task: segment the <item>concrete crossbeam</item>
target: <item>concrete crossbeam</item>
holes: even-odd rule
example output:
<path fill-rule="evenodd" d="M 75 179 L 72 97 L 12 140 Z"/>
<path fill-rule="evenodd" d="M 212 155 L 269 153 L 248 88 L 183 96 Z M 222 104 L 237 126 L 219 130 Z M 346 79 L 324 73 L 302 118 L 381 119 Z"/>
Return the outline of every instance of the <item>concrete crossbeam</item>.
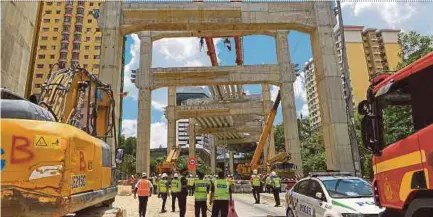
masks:
<path fill-rule="evenodd" d="M 217 29 L 222 31 L 227 30 L 259 30 L 266 29 L 270 30 L 285 29 L 291 29 L 303 32 L 310 32 L 315 26 L 315 14 L 310 12 L 314 2 L 272 3 L 203 3 L 195 4 L 175 3 L 171 2 L 154 4 L 150 3 L 122 3 L 122 31 L 126 34 L 145 30 L 156 31 L 182 31 L 189 30 L 204 31 Z"/>
<path fill-rule="evenodd" d="M 195 132 L 197 133 L 195 134 L 211 134 L 228 132 L 232 132 L 249 133 L 261 133 L 262 129 L 261 126 L 257 125 L 258 126 L 251 126 L 243 125 L 245 126 L 231 127 L 227 127 L 221 128 L 223 127 L 213 128 L 197 128 Z"/>
<path fill-rule="evenodd" d="M 257 66 L 235 66 L 213 67 L 185 67 L 163 68 L 156 68 L 152 69 L 153 81 L 152 89 L 155 89 L 168 86 L 190 86 L 211 85 L 258 84 L 265 82 L 277 85 L 281 77 L 278 65 L 261 65 Z"/>
<path fill-rule="evenodd" d="M 262 102 L 258 101 L 254 101 L 250 102 L 228 103 L 220 104 L 198 105 L 188 105 L 176 106 L 175 109 L 176 115 L 175 115 L 177 119 L 181 119 L 202 117 L 225 116 L 233 115 L 252 114 L 256 114 L 263 115 L 264 111 Z"/>
<path fill-rule="evenodd" d="M 232 37 L 237 36 L 260 35 L 266 35 L 274 37 L 275 35 L 275 31 L 272 31 L 260 29 L 258 30 L 229 30 L 221 31 L 217 30 L 199 31 L 156 31 L 151 34 L 152 41 L 156 41 L 165 38 L 191 37 L 211 37 L 215 38 Z"/>
<path fill-rule="evenodd" d="M 216 140 L 215 142 L 217 145 L 220 144 L 234 145 L 238 144 L 253 143 L 258 142 L 259 138 L 259 136 L 255 135 L 257 136 L 253 136 L 245 138 L 235 139 L 231 139 L 227 140 L 221 139 Z"/>

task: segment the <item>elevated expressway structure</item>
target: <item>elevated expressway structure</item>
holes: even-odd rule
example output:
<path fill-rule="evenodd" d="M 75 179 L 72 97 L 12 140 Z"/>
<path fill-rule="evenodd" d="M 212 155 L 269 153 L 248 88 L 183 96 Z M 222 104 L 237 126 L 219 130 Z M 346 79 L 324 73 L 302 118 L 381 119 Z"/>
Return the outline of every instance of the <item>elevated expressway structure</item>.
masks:
<path fill-rule="evenodd" d="M 280 86 L 282 112 L 284 128 L 284 144 L 287 152 L 291 154 L 293 162 L 300 171 L 302 169 L 293 84 L 296 78 L 292 68 L 288 42 L 288 31 L 295 30 L 309 34 L 312 47 L 321 113 L 324 144 L 327 155 L 327 167 L 330 169 L 354 172 L 353 161 L 349 140 L 344 98 L 337 58 L 333 28 L 336 23 L 330 2 L 291 2 L 245 3 L 237 2 L 163 2 L 155 3 L 121 2 L 103 2 L 98 23 L 102 31 L 101 66 L 100 78 L 105 82 L 112 84 L 114 90 L 120 90 L 121 79 L 119 77 L 122 65 L 122 56 L 123 36 L 132 33 L 138 33 L 140 40 L 140 67 L 135 84 L 139 89 L 137 133 L 137 172 L 149 172 L 150 154 L 151 96 L 152 90 L 162 87 L 168 87 L 168 104 L 166 113 L 168 118 L 168 145 L 170 149 L 175 143 L 175 120 L 182 117 L 195 119 L 194 132 L 208 132 L 214 135 L 216 144 L 223 139 L 224 143 L 243 143 L 254 142 L 254 129 L 248 137 L 243 131 L 254 118 L 247 119 L 255 115 L 263 117 L 270 109 L 269 84 Z M 214 58 L 213 66 L 209 67 L 152 68 L 152 42 L 163 38 L 178 37 L 204 37 L 208 45 L 212 44 L 209 38 L 239 37 L 259 34 L 275 37 L 277 64 L 267 65 L 242 65 L 238 60 L 238 66 L 217 66 Z M 176 86 L 199 86 L 206 85 L 210 86 L 214 101 L 198 104 L 175 106 Z M 240 84 L 261 84 L 263 88 L 262 103 L 243 98 Z M 241 115 L 248 116 L 243 123 L 236 120 L 243 119 Z"/>

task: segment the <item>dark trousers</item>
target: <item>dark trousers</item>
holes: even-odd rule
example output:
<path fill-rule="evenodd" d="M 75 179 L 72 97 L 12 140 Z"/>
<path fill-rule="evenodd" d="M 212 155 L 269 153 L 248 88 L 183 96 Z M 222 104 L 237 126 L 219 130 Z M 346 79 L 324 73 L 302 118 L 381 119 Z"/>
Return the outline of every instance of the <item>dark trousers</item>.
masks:
<path fill-rule="evenodd" d="M 161 211 L 165 210 L 165 207 L 167 199 L 167 193 L 161 193 L 160 195 L 163 201 L 162 200 L 162 204 Z"/>
<path fill-rule="evenodd" d="M 221 214 L 220 217 L 227 217 L 228 215 L 229 201 L 227 200 L 214 200 L 213 202 L 212 213 L 211 217 L 218 217 L 220 213 Z"/>
<path fill-rule="evenodd" d="M 147 204 L 148 200 L 148 196 L 140 196 L 138 197 L 139 201 L 139 216 L 141 217 L 145 217 L 146 215 Z"/>
<path fill-rule="evenodd" d="M 194 187 L 192 186 L 188 186 L 188 191 L 190 196 L 193 196 L 194 194 Z"/>
<path fill-rule="evenodd" d="M 177 197 L 178 200 L 178 204 L 179 202 L 179 196 L 178 198 L 179 193 L 173 193 L 171 194 L 172 200 L 172 210 L 174 213 L 175 209 L 175 203 Z"/>
<path fill-rule="evenodd" d="M 195 217 L 199 217 L 200 215 L 200 210 L 202 214 L 202 217 L 207 217 L 207 206 L 206 201 L 195 201 Z"/>
<path fill-rule="evenodd" d="M 260 203 L 260 186 L 253 186 L 253 190 L 252 191 L 255 201 L 255 203 Z"/>
<path fill-rule="evenodd" d="M 186 211 L 186 203 L 187 199 L 187 195 L 186 191 L 183 195 L 183 193 L 178 194 L 178 202 L 180 213 L 180 217 L 185 217 Z"/>
<path fill-rule="evenodd" d="M 274 187 L 273 190 L 274 198 L 277 206 L 281 205 L 280 204 L 280 199 L 279 195 L 280 191 L 280 188 L 278 188 Z"/>

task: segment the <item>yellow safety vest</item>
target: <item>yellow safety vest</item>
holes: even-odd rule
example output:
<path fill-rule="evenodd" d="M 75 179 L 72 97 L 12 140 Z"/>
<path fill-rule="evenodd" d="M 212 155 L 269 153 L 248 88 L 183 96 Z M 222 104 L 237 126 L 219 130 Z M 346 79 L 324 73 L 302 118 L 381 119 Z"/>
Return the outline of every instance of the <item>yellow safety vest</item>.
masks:
<path fill-rule="evenodd" d="M 252 184 L 254 186 L 260 186 L 260 179 L 258 175 L 256 175 L 253 177 Z"/>
<path fill-rule="evenodd" d="M 208 188 L 210 184 L 210 182 L 205 180 L 196 180 L 195 183 L 195 200 L 198 201 L 206 201 L 207 199 L 208 192 Z"/>
<path fill-rule="evenodd" d="M 188 186 L 193 186 L 195 181 L 195 179 L 193 178 L 188 178 L 187 182 L 188 180 Z"/>
<path fill-rule="evenodd" d="M 167 193 L 167 182 L 169 181 L 165 180 L 160 180 L 158 185 L 159 189 L 159 193 Z"/>
<path fill-rule="evenodd" d="M 171 182 L 171 191 L 174 193 L 179 193 L 181 190 L 181 183 L 179 179 L 173 179 Z"/>
<path fill-rule="evenodd" d="M 269 175 L 266 179 L 266 184 L 269 185 L 271 184 L 271 178 Z"/>
<path fill-rule="evenodd" d="M 281 182 L 279 177 L 274 177 L 273 180 L 273 187 L 278 188 L 281 186 Z"/>
<path fill-rule="evenodd" d="M 226 180 L 218 179 L 214 181 L 214 200 L 229 200 L 230 198 L 229 188 L 229 184 Z"/>

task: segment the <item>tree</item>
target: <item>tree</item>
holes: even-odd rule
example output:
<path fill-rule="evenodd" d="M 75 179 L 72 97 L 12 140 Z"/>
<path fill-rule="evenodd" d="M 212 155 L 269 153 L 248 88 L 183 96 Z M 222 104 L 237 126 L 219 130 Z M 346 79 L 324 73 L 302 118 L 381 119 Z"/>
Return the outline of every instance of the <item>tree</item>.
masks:
<path fill-rule="evenodd" d="M 420 58 L 428 53 L 433 51 L 433 36 L 423 36 L 418 33 L 411 31 L 406 33 L 400 33 L 398 37 L 398 42 L 401 48 L 401 53 L 400 51 L 399 56 L 402 61 L 397 65 L 397 69 L 400 69 L 413 62 Z"/>

